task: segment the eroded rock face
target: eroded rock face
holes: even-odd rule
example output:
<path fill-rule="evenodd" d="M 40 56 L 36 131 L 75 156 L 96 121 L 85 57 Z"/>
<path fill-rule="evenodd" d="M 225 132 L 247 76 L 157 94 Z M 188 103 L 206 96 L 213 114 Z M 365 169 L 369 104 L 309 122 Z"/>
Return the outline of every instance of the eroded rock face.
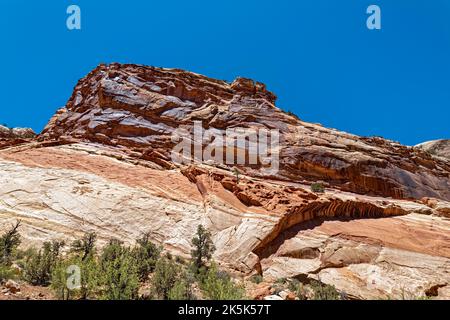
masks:
<path fill-rule="evenodd" d="M 211 230 L 216 249 L 214 258 L 223 266 L 245 277 L 258 272 L 270 282 L 283 277 L 297 278 L 303 281 L 313 278 L 332 285 L 352 298 L 414 298 L 422 296 L 450 299 L 450 247 L 450 201 L 449 161 L 435 157 L 417 148 L 410 148 L 379 138 L 362 138 L 300 121 L 274 107 L 276 97 L 260 83 L 240 78 L 231 84 L 179 70 L 113 64 L 99 67 L 80 81 L 66 107 L 57 112 L 39 138 L 8 145 L 0 150 L 0 232 L 19 219 L 24 246 L 35 245 L 54 239 L 69 241 L 80 237 L 86 232 L 97 232 L 100 246 L 115 237 L 131 245 L 144 233 L 150 232 L 152 240 L 161 244 L 173 254 L 188 257 L 191 250 L 191 240 L 199 223 Z M 280 171 L 268 175 L 262 164 L 239 167 L 240 174 L 236 175 L 231 167 L 212 162 L 181 165 L 171 162 L 172 133 L 180 127 L 192 132 L 193 121 L 202 121 L 204 127 L 225 130 L 230 127 L 278 129 L 281 135 Z M 326 188 L 323 192 L 311 192 L 311 183 L 321 180 Z M 267 286 L 257 296 L 267 296 Z"/>
<path fill-rule="evenodd" d="M 202 121 L 203 127 L 224 130 L 234 127 L 276 129 L 280 131 L 280 169 L 277 173 L 268 175 L 258 166 L 244 167 L 240 169 L 250 176 L 311 183 L 319 180 L 339 189 L 364 194 L 378 195 L 399 198 L 434 197 L 450 201 L 450 163 L 442 159 L 437 159 L 417 148 L 408 147 L 380 138 L 363 138 L 301 121 L 275 107 L 276 97 L 261 84 L 248 79 L 238 78 L 232 84 L 181 70 L 152 68 L 143 66 L 112 64 L 108 66 L 101 65 L 80 81 L 67 105 L 57 113 L 40 136 L 40 140 L 57 139 L 74 139 L 122 147 L 137 158 L 152 161 L 165 168 L 175 168 L 170 158 L 174 143 L 170 137 L 180 127 L 192 133 L 194 121 Z"/>
<path fill-rule="evenodd" d="M 28 128 L 10 128 L 0 125 L 0 149 L 3 148 L 12 146 L 27 142 L 36 137 L 36 135 L 32 129 Z"/>
<path fill-rule="evenodd" d="M 450 159 L 450 140 L 446 139 L 448 140 L 439 140 L 429 141 L 415 146 L 431 154 L 436 156 L 441 157 L 448 159 Z"/>
<path fill-rule="evenodd" d="M 350 220 L 321 221 L 314 227 L 300 229 L 289 237 L 277 243 L 271 254 L 261 260 L 263 272 L 267 278 L 277 279 L 282 278 L 315 279 L 334 286 L 352 298 L 365 299 L 416 299 L 422 297 L 448 297 L 443 293 L 444 289 L 439 293 L 438 288 L 449 288 L 450 278 L 450 233 L 448 222 L 438 217 L 416 214 L 410 214 L 402 217 L 368 220 Z"/>
<path fill-rule="evenodd" d="M 0 232 L 20 218 L 22 222 L 21 232 L 25 246 L 36 245 L 55 239 L 69 241 L 79 238 L 86 232 L 97 232 L 101 246 L 113 237 L 132 245 L 143 233 L 150 232 L 153 241 L 160 243 L 173 254 L 189 257 L 192 238 L 198 225 L 202 224 L 211 230 L 216 248 L 215 259 L 223 266 L 247 276 L 258 271 L 269 281 L 287 277 L 306 279 L 312 277 L 333 285 L 355 298 L 398 297 L 403 292 L 399 286 L 403 283 L 411 296 L 422 296 L 439 285 L 439 294 L 432 295 L 441 298 L 447 297 L 450 222 L 439 213 L 446 203 L 436 199 L 423 199 L 419 201 L 396 200 L 379 197 L 363 196 L 329 188 L 322 194 L 311 193 L 308 185 L 264 180 L 242 175 L 239 184 L 229 171 L 207 166 L 191 166 L 178 170 L 161 170 L 158 165 L 131 157 L 119 149 L 92 144 L 71 144 L 56 146 L 33 144 L 0 150 Z M 370 270 L 376 270 L 378 278 L 376 290 L 369 286 Z M 396 253 L 402 257 L 401 268 L 397 266 Z M 419 261 L 427 262 L 426 267 L 416 265 Z"/>

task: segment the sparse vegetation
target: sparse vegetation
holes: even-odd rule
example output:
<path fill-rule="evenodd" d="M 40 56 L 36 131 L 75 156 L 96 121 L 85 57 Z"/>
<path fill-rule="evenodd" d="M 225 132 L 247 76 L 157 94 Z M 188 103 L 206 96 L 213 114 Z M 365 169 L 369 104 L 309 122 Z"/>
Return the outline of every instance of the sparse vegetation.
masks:
<path fill-rule="evenodd" d="M 196 236 L 192 239 L 192 243 L 194 248 L 191 253 L 194 271 L 199 274 L 203 268 L 204 270 L 211 257 L 215 250 L 215 247 L 212 241 L 210 232 L 201 225 L 198 225 Z"/>
<path fill-rule="evenodd" d="M 91 256 L 95 254 L 95 250 L 96 234 L 94 233 L 86 233 L 81 240 L 76 240 L 72 243 L 71 248 L 72 252 L 74 252 L 82 255 L 81 259 L 84 260 Z"/>
<path fill-rule="evenodd" d="M 311 184 L 311 191 L 315 193 L 323 193 L 325 192 L 325 188 L 323 184 L 324 183 L 318 182 Z"/>
<path fill-rule="evenodd" d="M 340 300 L 341 296 L 334 286 L 324 284 L 318 281 L 313 281 L 309 284 L 312 289 L 314 293 L 313 299 L 316 300 Z"/>
<path fill-rule="evenodd" d="M 208 270 L 201 284 L 201 288 L 203 289 L 205 295 L 208 299 L 215 300 L 240 300 L 244 298 L 244 291 L 243 287 L 236 285 L 228 274 L 224 272 L 217 269 L 216 265 L 213 264 Z"/>
<path fill-rule="evenodd" d="M 179 280 L 181 271 L 180 267 L 174 262 L 166 257 L 162 257 L 162 258 L 158 260 L 152 282 L 154 292 L 154 296 L 156 299 L 167 300 L 171 297 L 173 298 L 178 297 L 186 291 L 186 287 L 181 286 L 184 284 Z"/>
<path fill-rule="evenodd" d="M 20 237 L 18 230 L 20 226 L 20 220 L 15 225 L 11 226 L 11 228 L 4 233 L 0 238 L 0 265 L 7 266 L 11 265 L 12 258 L 21 242 Z"/>
<path fill-rule="evenodd" d="M 239 184 L 240 180 L 240 173 L 238 169 L 237 168 L 233 168 L 233 174 L 235 175 L 236 179 L 236 183 Z"/>
<path fill-rule="evenodd" d="M 135 260 L 137 267 L 138 274 L 140 281 L 144 281 L 148 279 L 149 275 L 154 271 L 158 260 L 163 249 L 153 244 L 150 240 L 150 234 L 146 233 L 137 242 L 138 245 L 132 250 L 132 254 Z"/>
<path fill-rule="evenodd" d="M 40 250 L 33 249 L 28 251 L 25 260 L 23 267 L 24 272 L 23 276 L 30 284 L 37 285 L 45 286 L 49 285 L 52 278 L 52 274 L 55 268 L 59 262 L 61 249 L 65 244 L 62 242 L 54 241 L 52 242 L 45 242 L 43 246 Z"/>
<path fill-rule="evenodd" d="M 263 276 L 259 274 L 254 274 L 256 275 L 253 275 L 248 279 L 252 282 L 256 284 L 258 284 L 262 282 L 263 280 Z"/>
<path fill-rule="evenodd" d="M 150 234 L 145 234 L 137 241 L 135 246 L 130 247 L 117 240 L 111 240 L 103 249 L 97 249 L 96 243 L 97 235 L 89 232 L 71 244 L 63 254 L 64 243 L 56 241 L 44 243 L 40 249 L 30 249 L 24 252 L 16 249 L 20 243 L 19 222 L 0 237 L 2 248 L 2 262 L 9 262 L 0 264 L 0 281 L 21 277 L 32 285 L 47 286 L 52 288 L 57 298 L 62 300 L 77 299 L 85 300 L 89 299 L 124 300 L 144 298 L 166 300 L 193 300 L 197 299 L 226 300 L 238 300 L 245 299 L 244 282 L 235 279 L 219 268 L 212 258 L 215 249 L 209 231 L 201 225 L 198 226 L 196 234 L 192 240 L 193 248 L 189 262 L 177 256 L 173 256 L 150 241 Z M 302 283 L 294 279 L 279 278 L 272 286 L 272 293 L 277 294 L 293 292 L 298 299 L 336 300 L 342 298 L 339 292 L 333 287 L 314 280 Z M 256 284 L 263 282 L 263 275 L 256 274 L 247 279 Z M 11 267 L 12 263 L 16 264 L 18 269 Z M 140 289 L 147 290 L 140 294 Z"/>
<path fill-rule="evenodd" d="M 296 114 L 289 110 L 285 112 L 287 113 L 287 114 L 297 119 L 297 120 L 301 120 L 300 119 Z"/>
<path fill-rule="evenodd" d="M 125 300 L 136 299 L 138 296 L 139 282 L 138 271 L 138 267 L 130 249 L 126 247 L 119 241 L 115 240 L 111 240 L 109 244 L 104 248 L 100 259 L 100 263 L 99 267 L 101 275 L 101 283 L 104 289 L 102 297 L 107 300 Z"/>
<path fill-rule="evenodd" d="M 8 266 L 0 265 L 0 283 L 5 280 L 11 279 L 15 278 L 15 274 L 13 270 L 9 267 Z"/>
<path fill-rule="evenodd" d="M 308 298 L 308 290 L 306 286 L 302 283 L 295 279 L 289 283 L 289 287 L 288 287 L 291 292 L 295 293 L 296 297 L 300 300 L 307 300 Z"/>

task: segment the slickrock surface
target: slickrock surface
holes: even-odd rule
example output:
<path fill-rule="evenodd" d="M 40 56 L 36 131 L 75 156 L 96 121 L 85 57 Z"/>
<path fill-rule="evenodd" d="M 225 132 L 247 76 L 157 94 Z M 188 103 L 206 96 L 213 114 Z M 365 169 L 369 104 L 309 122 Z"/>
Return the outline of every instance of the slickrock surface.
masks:
<path fill-rule="evenodd" d="M 448 140 L 438 140 L 430 141 L 417 145 L 416 147 L 420 148 L 429 153 L 436 156 L 441 157 L 448 159 L 450 159 L 450 140 L 446 139 Z"/>
<path fill-rule="evenodd" d="M 284 277 L 294 277 L 304 281 L 313 278 L 335 286 L 352 298 L 414 298 L 425 296 L 450 299 L 450 162 L 444 158 L 437 158 L 417 148 L 406 147 L 380 138 L 363 138 L 303 122 L 274 107 L 275 97 L 262 84 L 239 78 L 231 84 L 179 70 L 113 64 L 99 67 L 80 81 L 66 107 L 57 112 L 38 139 L 0 149 L 0 232 L 18 219 L 23 221 L 21 232 L 26 246 L 53 239 L 72 240 L 89 231 L 96 231 L 102 244 L 114 237 L 132 244 L 142 233 L 150 231 L 153 239 L 175 254 L 189 257 L 192 238 L 198 225 L 203 224 L 211 231 L 217 249 L 215 257 L 221 265 L 245 277 L 257 272 L 272 281 Z M 242 172 L 238 182 L 230 167 L 213 163 L 178 165 L 171 162 L 172 132 L 181 127 L 191 130 L 193 120 L 202 120 L 204 126 L 224 130 L 229 127 L 276 128 L 281 132 L 280 172 L 268 175 L 262 165 L 238 168 Z M 312 193 L 310 183 L 322 180 L 327 187 L 324 193 Z"/>

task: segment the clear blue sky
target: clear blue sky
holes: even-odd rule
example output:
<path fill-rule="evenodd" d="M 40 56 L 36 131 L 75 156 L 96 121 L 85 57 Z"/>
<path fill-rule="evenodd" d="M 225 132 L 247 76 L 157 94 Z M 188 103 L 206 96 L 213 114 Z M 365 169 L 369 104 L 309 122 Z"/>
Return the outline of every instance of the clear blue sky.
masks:
<path fill-rule="evenodd" d="M 114 1 L 98 0 L 46 1 L 2 0 L 0 4 L 1 69 L 0 86 L 0 122 L 13 126 L 30 126 L 39 132 L 58 107 L 65 104 L 78 80 L 101 62 L 118 62 L 182 68 L 220 79 L 232 80 L 239 75 L 263 82 L 279 96 L 278 107 L 297 113 L 302 119 L 360 135 L 379 135 L 411 145 L 427 140 L 450 137 L 450 0 L 307 0 L 284 0 L 162 1 L 140 0 Z M 80 5 L 82 12 L 82 31 L 68 31 L 66 27 L 66 7 L 71 4 Z M 366 8 L 371 4 L 380 5 L 382 12 L 382 31 L 371 31 L 366 28 Z"/>

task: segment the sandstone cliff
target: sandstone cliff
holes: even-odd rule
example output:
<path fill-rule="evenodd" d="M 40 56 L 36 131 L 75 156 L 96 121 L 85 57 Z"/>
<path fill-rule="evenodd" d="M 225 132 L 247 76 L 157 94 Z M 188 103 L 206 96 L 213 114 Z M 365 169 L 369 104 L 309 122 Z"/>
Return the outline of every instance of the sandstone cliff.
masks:
<path fill-rule="evenodd" d="M 108 66 L 100 66 L 79 82 L 66 107 L 58 112 L 41 135 L 41 139 L 64 139 L 71 138 L 126 148 L 138 158 L 155 162 L 166 168 L 174 168 L 169 156 L 174 144 L 171 139 L 172 132 L 181 127 L 192 132 L 193 121 L 200 120 L 204 127 L 222 130 L 234 127 L 278 129 L 281 135 L 280 156 L 280 171 L 273 178 L 281 180 L 300 182 L 323 180 L 333 186 L 346 191 L 399 198 L 420 198 L 426 196 L 450 200 L 449 163 L 432 157 L 419 149 L 406 147 L 394 142 L 378 138 L 363 138 L 301 121 L 275 107 L 276 96 L 268 91 L 264 85 L 247 79 L 239 78 L 230 84 L 181 70 L 161 69 L 140 66 L 112 64 Z M 248 175 L 267 177 L 259 168 L 243 167 Z"/>
<path fill-rule="evenodd" d="M 416 147 L 420 148 L 429 153 L 436 156 L 441 157 L 448 159 L 450 159 L 450 140 L 436 140 L 434 141 L 430 141 L 417 145 Z"/>
<path fill-rule="evenodd" d="M 32 129 L 28 128 L 9 128 L 0 124 L 0 148 L 5 148 L 3 147 L 11 146 L 27 142 L 31 139 L 35 138 L 36 135 Z"/>
<path fill-rule="evenodd" d="M 114 64 L 98 67 L 78 83 L 66 107 L 57 112 L 38 139 L 0 148 L 0 230 L 17 219 L 22 219 L 25 244 L 35 244 L 51 239 L 73 239 L 88 231 L 96 231 L 102 243 L 114 237 L 132 244 L 142 233 L 150 231 L 153 239 L 176 255 L 189 256 L 190 241 L 199 223 L 212 231 L 217 249 L 215 257 L 222 265 L 246 277 L 256 272 L 268 279 L 290 277 L 302 280 L 313 278 L 335 286 L 355 298 L 400 298 L 405 295 L 450 298 L 450 182 L 450 162 L 444 158 L 437 158 L 418 148 L 407 147 L 379 138 L 363 138 L 305 122 L 276 108 L 274 95 L 262 84 L 243 78 L 228 83 L 181 70 Z M 234 166 L 211 162 L 186 165 L 174 163 L 170 155 L 174 145 L 172 133 L 180 128 L 193 132 L 193 121 L 202 121 L 204 127 L 222 131 L 232 127 L 278 129 L 280 133 L 280 171 L 268 173 L 264 164 Z M 311 192 L 311 183 L 322 181 L 324 192 Z M 241 174 L 235 175 L 236 166 Z"/>

